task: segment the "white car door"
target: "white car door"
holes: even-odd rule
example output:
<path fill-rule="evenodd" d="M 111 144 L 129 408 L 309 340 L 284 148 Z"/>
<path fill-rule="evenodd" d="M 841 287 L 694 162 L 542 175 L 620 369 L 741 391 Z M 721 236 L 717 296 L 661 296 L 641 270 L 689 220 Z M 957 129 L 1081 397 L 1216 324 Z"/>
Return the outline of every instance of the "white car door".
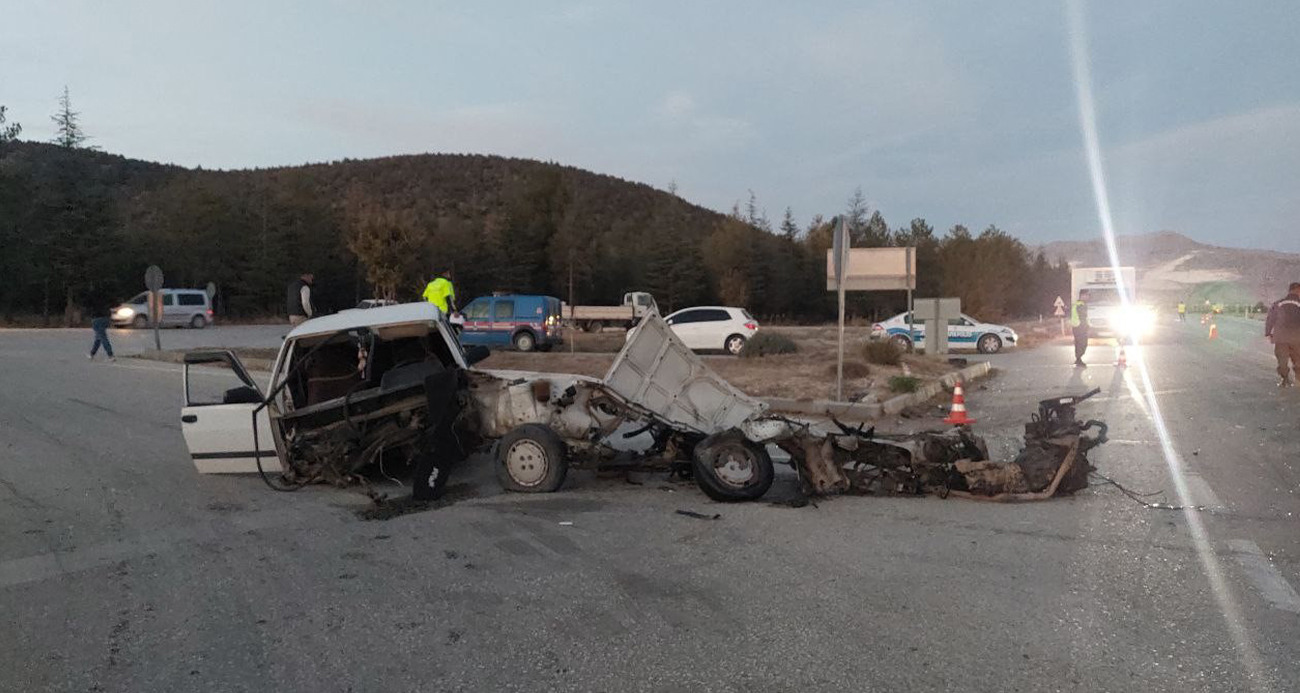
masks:
<path fill-rule="evenodd" d="M 700 346 L 701 338 L 700 334 L 703 323 L 698 321 L 702 316 L 703 310 L 693 309 L 676 313 L 668 319 L 668 323 L 679 340 L 689 349 L 704 348 Z"/>
<path fill-rule="evenodd" d="M 182 431 L 193 462 L 199 473 L 257 473 L 259 455 L 264 470 L 279 474 L 280 467 L 271 433 L 268 409 L 263 407 L 258 413 L 256 446 L 261 452 L 256 456 L 252 421 L 253 413 L 263 401 L 263 393 L 252 380 L 236 356 L 227 350 L 186 353 L 184 367 L 184 405 L 182 409 Z"/>
<path fill-rule="evenodd" d="M 974 321 L 966 316 L 948 319 L 948 338 L 950 348 L 973 348 L 977 337 Z"/>

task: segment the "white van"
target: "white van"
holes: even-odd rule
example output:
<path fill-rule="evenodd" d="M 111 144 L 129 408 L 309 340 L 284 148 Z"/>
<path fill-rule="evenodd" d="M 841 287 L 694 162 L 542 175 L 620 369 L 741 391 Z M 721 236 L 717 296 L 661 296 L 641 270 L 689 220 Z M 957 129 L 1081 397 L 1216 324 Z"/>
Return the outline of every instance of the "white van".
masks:
<path fill-rule="evenodd" d="M 160 326 L 204 328 L 213 322 L 214 315 L 210 299 L 205 291 L 200 289 L 161 289 L 163 308 Z M 149 292 L 143 292 L 113 309 L 111 319 L 114 326 L 142 329 L 150 326 L 148 304 Z"/>

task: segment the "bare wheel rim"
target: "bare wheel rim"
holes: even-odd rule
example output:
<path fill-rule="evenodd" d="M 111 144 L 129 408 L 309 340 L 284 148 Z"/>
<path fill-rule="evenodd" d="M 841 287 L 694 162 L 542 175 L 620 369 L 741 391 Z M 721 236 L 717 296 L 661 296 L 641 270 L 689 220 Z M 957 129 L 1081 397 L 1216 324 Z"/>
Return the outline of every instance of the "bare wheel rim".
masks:
<path fill-rule="evenodd" d="M 539 485 L 545 477 L 549 466 L 545 451 L 539 443 L 531 440 L 520 440 L 513 443 L 507 451 L 506 458 L 507 469 L 512 479 L 523 486 L 529 487 Z"/>
<path fill-rule="evenodd" d="M 730 486 L 743 487 L 753 481 L 757 474 L 757 464 L 752 454 L 743 447 L 735 446 L 727 448 L 720 452 L 714 462 L 714 471 L 719 480 Z"/>

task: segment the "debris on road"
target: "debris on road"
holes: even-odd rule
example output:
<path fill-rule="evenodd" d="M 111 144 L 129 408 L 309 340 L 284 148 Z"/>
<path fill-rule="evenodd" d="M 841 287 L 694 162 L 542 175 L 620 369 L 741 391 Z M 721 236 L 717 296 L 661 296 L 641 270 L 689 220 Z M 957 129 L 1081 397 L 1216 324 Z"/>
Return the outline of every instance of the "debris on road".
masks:
<path fill-rule="evenodd" d="M 697 519 L 706 520 L 717 520 L 721 518 L 721 514 L 715 514 L 709 515 L 689 510 L 677 509 L 676 514 Z"/>

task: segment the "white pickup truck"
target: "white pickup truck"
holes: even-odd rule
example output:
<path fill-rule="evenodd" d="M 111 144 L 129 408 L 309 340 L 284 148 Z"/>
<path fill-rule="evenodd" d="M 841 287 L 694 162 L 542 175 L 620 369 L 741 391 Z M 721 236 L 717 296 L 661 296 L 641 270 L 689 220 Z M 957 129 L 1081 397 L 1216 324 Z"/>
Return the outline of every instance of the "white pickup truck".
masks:
<path fill-rule="evenodd" d="M 598 332 L 606 326 L 617 326 L 628 330 L 649 312 L 658 313 L 658 307 L 652 295 L 646 292 L 625 292 L 621 305 L 613 306 L 574 305 L 562 304 L 562 316 L 565 321 L 588 332 Z"/>

